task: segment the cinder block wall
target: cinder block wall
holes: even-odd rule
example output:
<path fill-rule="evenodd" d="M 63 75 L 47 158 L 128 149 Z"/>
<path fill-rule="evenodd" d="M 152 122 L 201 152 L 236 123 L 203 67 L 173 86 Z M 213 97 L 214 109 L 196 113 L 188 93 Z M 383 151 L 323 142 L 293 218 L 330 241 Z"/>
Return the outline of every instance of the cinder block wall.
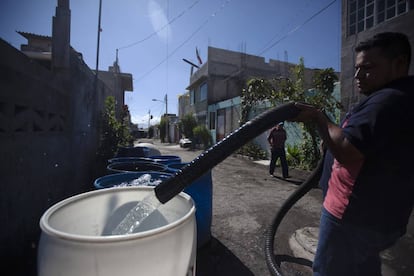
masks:
<path fill-rule="evenodd" d="M 36 275 L 36 259 L 37 247 L 40 235 L 39 221 L 41 216 L 50 206 L 67 197 L 93 189 L 93 181 L 100 173 L 96 167 L 95 157 L 99 139 L 99 125 L 105 97 L 111 94 L 110 90 L 100 82 L 95 85 L 94 75 L 75 52 L 71 53 L 69 69 L 62 81 L 61 75 L 56 74 L 33 61 L 4 41 L 0 39 L 0 192 L 0 221 L 2 225 L 0 229 L 0 275 Z"/>

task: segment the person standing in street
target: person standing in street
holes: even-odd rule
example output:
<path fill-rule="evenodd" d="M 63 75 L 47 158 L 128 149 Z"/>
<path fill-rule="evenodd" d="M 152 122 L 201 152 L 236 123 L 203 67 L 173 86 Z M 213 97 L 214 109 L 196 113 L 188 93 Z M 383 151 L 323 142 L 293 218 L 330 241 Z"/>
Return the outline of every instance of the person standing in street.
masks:
<path fill-rule="evenodd" d="M 411 58 L 411 47 L 407 36 L 401 33 L 386 32 L 377 34 L 356 46 L 355 74 L 354 76 L 358 91 L 365 96 L 347 115 L 339 127 L 331 122 L 324 113 L 314 106 L 298 103 L 294 104 L 300 109 L 300 113 L 290 121 L 314 122 L 327 149 L 324 167 L 320 181 L 324 195 L 319 231 L 319 237 L 316 255 L 313 264 L 314 276 L 352 276 L 360 275 L 381 276 L 380 252 L 394 245 L 398 239 L 406 233 L 407 225 L 414 206 L 414 174 L 412 170 L 414 147 L 412 128 L 414 120 L 414 76 L 408 75 Z"/>
<path fill-rule="evenodd" d="M 276 126 L 272 128 L 267 138 L 271 149 L 271 158 L 269 166 L 269 172 L 273 177 L 277 161 L 280 157 L 280 161 L 282 170 L 282 176 L 284 179 L 289 177 L 288 170 L 288 166 L 286 158 L 285 146 L 285 142 L 287 138 L 286 132 L 284 128 L 284 123 L 280 121 Z"/>

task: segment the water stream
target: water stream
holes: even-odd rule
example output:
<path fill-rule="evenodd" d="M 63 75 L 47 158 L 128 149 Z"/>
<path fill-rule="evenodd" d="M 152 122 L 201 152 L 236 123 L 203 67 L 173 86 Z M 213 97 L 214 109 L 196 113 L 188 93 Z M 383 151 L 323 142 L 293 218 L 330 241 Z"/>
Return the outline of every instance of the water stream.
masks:
<path fill-rule="evenodd" d="M 127 214 L 114 230 L 112 231 L 112 235 L 124 235 L 133 233 L 142 223 L 145 219 L 149 217 L 162 203 L 156 197 L 155 193 L 151 193 L 146 196 L 143 200 L 139 201 Z"/>

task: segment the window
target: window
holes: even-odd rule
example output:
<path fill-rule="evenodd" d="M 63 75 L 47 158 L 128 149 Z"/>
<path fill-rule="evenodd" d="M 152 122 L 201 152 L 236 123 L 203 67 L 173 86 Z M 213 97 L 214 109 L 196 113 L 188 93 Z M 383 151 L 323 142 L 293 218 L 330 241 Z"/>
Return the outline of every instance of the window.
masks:
<path fill-rule="evenodd" d="M 409 10 L 414 9 L 414 0 L 348 0 L 348 35 L 352 35 L 357 33 L 371 28 L 376 25 L 400 15 L 405 13 Z"/>
<path fill-rule="evenodd" d="M 398 0 L 397 7 L 397 14 L 399 15 L 408 11 L 408 1 L 406 0 Z"/>
<path fill-rule="evenodd" d="M 216 117 L 216 113 L 214 112 L 210 112 L 209 115 L 209 128 L 210 130 L 214 130 L 215 129 Z"/>
<path fill-rule="evenodd" d="M 192 90 L 190 90 L 190 105 L 194 105 L 195 103 L 195 92 L 192 88 Z"/>
<path fill-rule="evenodd" d="M 365 8 L 363 5 L 361 8 L 359 4 L 358 6 L 357 17 L 358 21 L 357 26 L 357 32 L 360 32 L 364 30 L 365 28 Z M 361 0 L 360 2 L 362 2 Z"/>
<path fill-rule="evenodd" d="M 207 99 L 207 83 L 205 82 L 201 84 L 200 87 L 200 101 L 203 101 Z"/>
<path fill-rule="evenodd" d="M 365 27 L 367 29 L 373 27 L 374 23 L 374 2 L 372 1 L 367 1 L 366 10 Z"/>
<path fill-rule="evenodd" d="M 349 3 L 349 19 L 348 23 L 349 27 L 348 31 L 348 35 L 351 35 L 356 33 L 356 0 L 350 0 Z"/>
<path fill-rule="evenodd" d="M 379 0 L 377 4 L 377 19 L 376 23 L 378 24 L 383 22 L 385 19 L 385 0 Z"/>
<path fill-rule="evenodd" d="M 396 7 L 395 2 L 397 1 L 393 0 L 387 0 L 386 3 L 387 8 L 386 11 L 386 19 L 389 19 L 395 17 L 395 11 Z"/>

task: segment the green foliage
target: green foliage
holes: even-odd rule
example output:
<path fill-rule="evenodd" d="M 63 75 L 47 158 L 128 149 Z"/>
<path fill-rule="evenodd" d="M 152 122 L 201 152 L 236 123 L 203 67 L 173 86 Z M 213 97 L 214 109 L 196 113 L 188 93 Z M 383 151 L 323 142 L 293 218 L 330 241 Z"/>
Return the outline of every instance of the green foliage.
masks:
<path fill-rule="evenodd" d="M 302 144 L 300 145 L 301 159 L 302 161 L 300 166 L 304 169 L 311 170 L 316 167 L 318 160 L 321 158 L 319 148 L 319 143 L 320 139 L 318 135 L 315 127 L 311 125 L 305 125 L 304 123 L 302 134 L 304 138 Z"/>
<path fill-rule="evenodd" d="M 127 106 L 124 106 L 121 114 L 122 118 L 119 122 L 116 117 L 115 106 L 115 98 L 112 96 L 108 96 L 105 100 L 105 106 L 104 113 L 102 119 L 102 125 L 100 139 L 100 144 L 98 152 L 99 157 L 105 160 L 112 158 L 115 154 L 119 146 L 127 146 L 131 143 L 132 139 L 129 127 L 128 116 L 129 112 Z"/>
<path fill-rule="evenodd" d="M 198 125 L 193 129 L 194 139 L 196 142 L 196 144 L 202 144 L 205 150 L 206 149 L 212 144 L 212 140 L 210 132 L 204 125 Z"/>
<path fill-rule="evenodd" d="M 319 108 L 323 108 L 327 113 L 334 114 L 335 110 L 341 108 L 340 103 L 336 101 L 332 94 L 334 87 L 334 83 L 339 79 L 332 68 L 319 70 L 314 74 L 312 84 L 314 88 L 313 92 L 311 93 L 305 89 L 305 79 L 304 75 L 305 69 L 303 58 L 300 58 L 299 64 L 294 67 L 291 73 L 291 78 L 283 78 L 279 77 L 271 79 L 257 79 L 259 78 L 250 79 L 247 83 L 247 88 L 242 90 L 242 108 L 241 123 L 247 122 L 249 113 L 252 107 L 258 103 L 267 100 L 274 106 L 288 102 L 303 102 L 311 104 Z M 320 157 L 319 144 L 320 140 L 317 133 L 315 125 L 309 124 L 304 124 L 302 128 L 302 134 L 304 138 L 301 148 L 302 166 L 311 169 L 315 167 Z"/>
<path fill-rule="evenodd" d="M 271 84 L 271 83 L 264 79 L 256 78 L 252 78 L 247 81 L 247 89 L 243 89 L 242 94 L 241 103 L 242 107 L 241 114 L 240 125 L 242 125 L 248 121 L 248 116 L 250 111 L 252 107 L 258 103 L 267 99 L 273 98 L 274 93 L 275 95 L 275 90 Z"/>
<path fill-rule="evenodd" d="M 160 137 L 161 143 L 165 143 L 166 137 L 166 124 L 168 123 L 165 117 L 162 117 L 158 126 L 159 127 Z"/>
<path fill-rule="evenodd" d="M 261 147 L 254 143 L 250 141 L 237 150 L 236 153 L 246 156 L 250 157 L 254 160 L 262 160 L 267 158 L 267 154 Z"/>
<path fill-rule="evenodd" d="M 301 162 L 301 151 L 298 145 L 291 145 L 287 144 L 287 147 L 286 158 L 289 165 L 289 166 L 294 167 L 299 167 L 299 166 Z"/>
<path fill-rule="evenodd" d="M 148 130 L 148 138 L 153 138 L 154 136 L 154 126 L 150 126 Z"/>
<path fill-rule="evenodd" d="M 194 137 L 193 129 L 197 126 L 197 122 L 192 113 L 188 113 L 190 114 L 186 114 L 179 122 L 179 126 L 180 130 L 184 135 L 185 137 L 190 139 L 191 141 Z"/>
<path fill-rule="evenodd" d="M 131 126 L 129 109 L 127 105 L 122 106 L 121 117 L 121 121 L 119 126 L 120 136 L 120 140 L 118 144 L 118 146 L 127 146 L 132 144 L 133 142 L 133 137 L 131 133 Z"/>

